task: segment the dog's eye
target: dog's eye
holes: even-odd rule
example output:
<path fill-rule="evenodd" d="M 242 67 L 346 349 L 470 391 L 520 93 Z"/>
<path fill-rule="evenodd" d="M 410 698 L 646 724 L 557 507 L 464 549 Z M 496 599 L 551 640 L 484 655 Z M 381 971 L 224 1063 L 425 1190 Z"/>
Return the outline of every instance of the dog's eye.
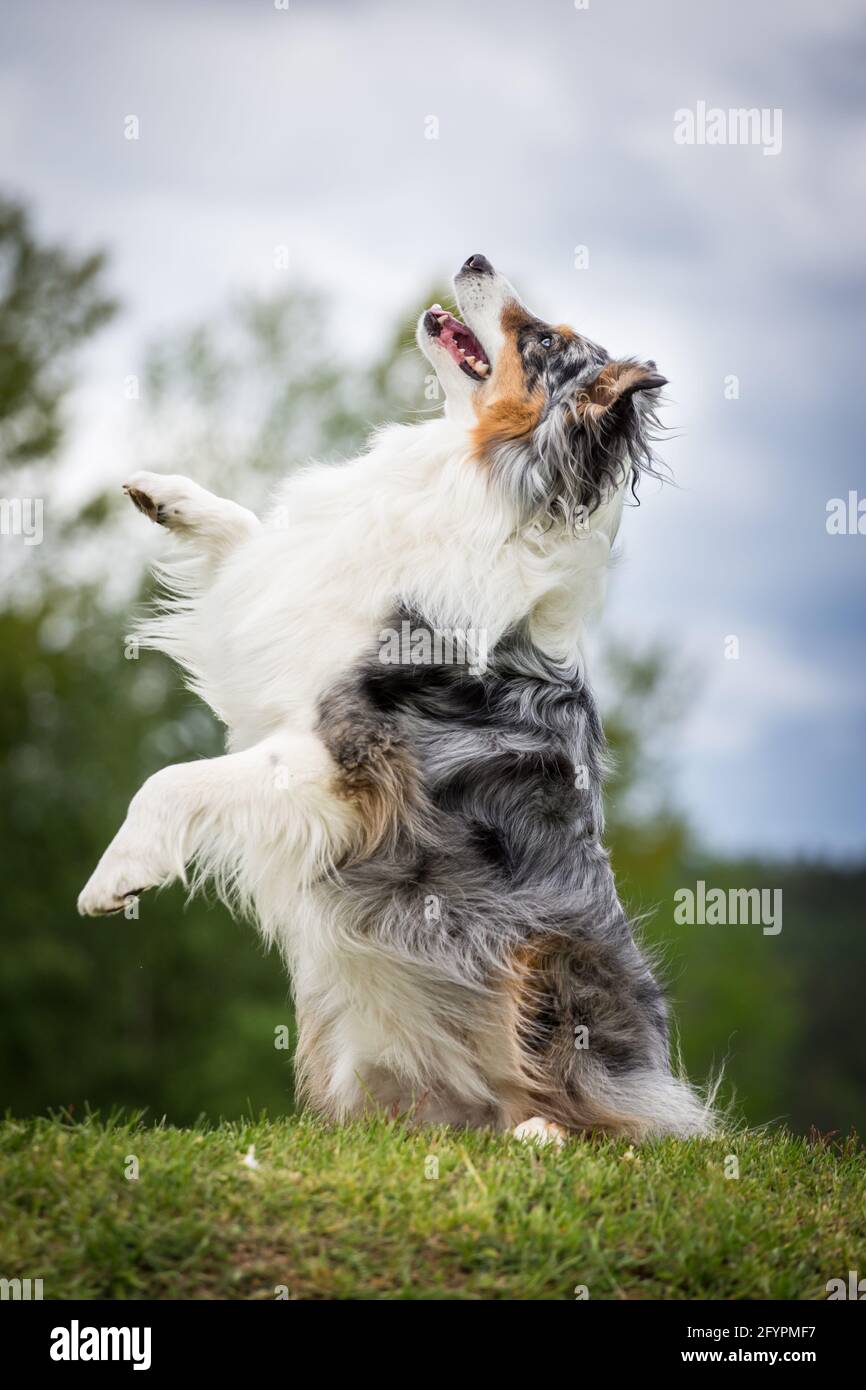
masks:
<path fill-rule="evenodd" d="M 540 339 L 539 344 L 541 347 L 546 349 L 550 347 L 552 343 L 552 338 L 548 336 Z"/>

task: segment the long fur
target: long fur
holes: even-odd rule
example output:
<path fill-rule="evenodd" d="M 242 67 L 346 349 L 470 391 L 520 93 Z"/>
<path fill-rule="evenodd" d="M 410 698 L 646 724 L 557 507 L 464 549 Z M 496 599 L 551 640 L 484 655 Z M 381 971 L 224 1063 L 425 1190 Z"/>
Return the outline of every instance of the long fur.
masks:
<path fill-rule="evenodd" d="M 706 1133 L 712 1112 L 670 1064 L 665 998 L 620 904 L 603 838 L 604 737 L 581 655 L 584 625 L 598 610 L 625 489 L 651 460 L 651 427 L 660 379 L 652 364 L 612 363 L 603 350 L 567 330 L 551 329 L 522 309 L 506 280 L 471 266 L 458 290 L 468 323 L 498 342 L 489 381 L 463 383 L 433 341 L 421 343 L 451 389 L 445 418 L 377 432 L 365 453 L 341 467 L 312 465 L 283 484 L 262 527 L 246 522 L 235 546 L 226 543 L 234 505 L 213 499 L 221 545 L 161 573 L 168 596 L 140 635 L 181 663 L 191 686 L 227 724 L 227 757 L 166 770 L 144 786 L 84 895 L 82 911 L 98 911 L 136 887 L 190 873 L 193 885 L 211 879 L 226 900 L 253 916 L 266 941 L 277 945 L 291 974 L 299 1018 L 298 1077 L 309 1103 L 336 1119 L 359 1113 L 372 1103 L 411 1111 L 426 1120 L 507 1128 L 535 1114 L 573 1130 L 597 1129 L 634 1136 Z M 207 495 L 176 490 L 153 515 L 201 537 Z M 413 643 L 387 655 L 388 635 L 408 633 Z M 448 633 L 448 660 L 424 658 Z"/>

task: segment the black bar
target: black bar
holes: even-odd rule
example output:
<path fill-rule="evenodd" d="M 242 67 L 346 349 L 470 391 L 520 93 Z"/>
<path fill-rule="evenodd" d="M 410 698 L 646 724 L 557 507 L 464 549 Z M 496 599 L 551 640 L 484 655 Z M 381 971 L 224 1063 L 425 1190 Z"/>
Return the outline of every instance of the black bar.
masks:
<path fill-rule="evenodd" d="M 363 1310 L 364 1323 L 356 1331 L 357 1305 L 271 1300 L 267 1302 L 112 1302 L 0 1302 L 0 1324 L 5 1362 L 63 1377 L 85 1374 L 91 1379 L 101 1371 L 142 1376 L 178 1372 L 257 1375 L 272 1365 L 288 1373 L 313 1359 L 323 1372 L 338 1344 L 294 1342 L 308 1330 L 352 1328 L 351 1356 L 358 1374 L 381 1374 L 393 1348 L 389 1339 L 405 1326 L 418 1350 L 419 1336 L 432 1335 L 431 1354 L 444 1328 L 441 1307 L 425 1335 L 426 1314 Z M 835 1302 L 674 1302 L 577 1300 L 540 1315 L 562 1340 L 560 1362 L 555 1341 L 542 1343 L 555 1375 L 567 1374 L 577 1346 L 589 1347 L 608 1372 L 666 1370 L 674 1366 L 801 1365 L 825 1372 L 849 1365 L 862 1347 L 863 1318 Z M 528 1336 L 522 1370 L 513 1360 L 524 1314 L 499 1325 L 497 1311 L 486 1314 L 476 1306 L 458 1315 L 461 1372 L 470 1356 L 493 1359 L 497 1344 L 489 1340 L 490 1330 L 502 1327 L 502 1348 L 516 1373 L 529 1373 L 540 1346 Z M 538 1335 L 538 1305 L 525 1326 Z M 117 1334 L 95 1335 L 92 1329 L 118 1329 Z M 472 1341 L 474 1331 L 488 1333 L 483 1342 Z M 95 1348 L 105 1359 L 84 1359 Z M 133 1370 L 134 1358 L 143 1364 L 139 1373 Z M 591 1345 L 573 1340 L 592 1336 Z M 60 1353 L 79 1359 L 53 1359 Z M 115 1351 L 126 1360 L 109 1359 Z"/>

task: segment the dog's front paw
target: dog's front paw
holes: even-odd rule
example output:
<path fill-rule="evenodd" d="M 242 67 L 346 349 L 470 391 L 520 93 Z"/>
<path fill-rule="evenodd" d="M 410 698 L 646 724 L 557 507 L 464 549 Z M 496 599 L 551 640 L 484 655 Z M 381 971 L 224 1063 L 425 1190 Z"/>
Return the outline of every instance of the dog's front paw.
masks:
<path fill-rule="evenodd" d="M 79 914 L 83 916 L 100 916 L 121 912 L 146 889 L 156 886 L 159 881 L 145 862 L 136 856 L 109 849 L 99 863 L 79 896 L 77 905 Z"/>
<path fill-rule="evenodd" d="M 182 529 L 195 520 L 193 516 L 196 485 L 180 475 L 165 475 L 139 470 L 123 484 L 123 489 L 135 506 L 152 521 L 169 529 Z"/>

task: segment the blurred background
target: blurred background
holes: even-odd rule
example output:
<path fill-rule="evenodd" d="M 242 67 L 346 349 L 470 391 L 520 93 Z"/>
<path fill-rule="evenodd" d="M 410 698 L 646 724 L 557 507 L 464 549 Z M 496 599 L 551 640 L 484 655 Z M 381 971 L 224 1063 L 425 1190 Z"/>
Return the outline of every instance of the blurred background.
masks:
<path fill-rule="evenodd" d="M 124 638 L 151 589 L 146 568 L 171 542 L 123 504 L 119 484 L 137 467 L 184 472 L 257 508 L 278 476 L 310 457 L 345 458 L 382 419 L 418 420 L 437 408 L 412 345 L 412 323 L 469 253 L 483 250 L 543 317 L 568 322 L 616 353 L 652 356 L 670 379 L 665 455 L 676 485 L 643 487 L 641 507 L 627 511 L 605 619 L 593 639 L 593 667 L 618 765 L 608 796 L 609 837 L 623 895 L 665 957 L 687 1067 L 697 1079 L 723 1061 L 741 1113 L 753 1124 L 783 1119 L 799 1131 L 866 1129 L 864 715 L 865 535 L 857 533 L 857 501 L 866 495 L 863 384 L 866 18 L 859 3 L 735 0 L 721 8 L 678 0 L 408 5 L 330 0 L 121 0 L 3 4 L 0 8 L 0 847 L 3 865 L 0 971 L 0 1105 L 16 1113 L 133 1105 L 176 1122 L 292 1107 L 290 1054 L 277 1044 L 293 1026 L 287 983 L 250 928 L 176 888 L 142 902 L 140 920 L 79 921 L 74 900 L 142 779 L 165 763 L 219 752 L 222 732 L 158 655 L 137 653 Z M 702 880 L 710 887 L 782 890 L 783 930 L 766 936 L 759 925 L 677 925 L 673 894 Z M 777 145 L 677 143 L 675 113 L 698 105 L 775 111 Z M 853 526 L 828 531 L 828 506 L 854 493 Z"/>

